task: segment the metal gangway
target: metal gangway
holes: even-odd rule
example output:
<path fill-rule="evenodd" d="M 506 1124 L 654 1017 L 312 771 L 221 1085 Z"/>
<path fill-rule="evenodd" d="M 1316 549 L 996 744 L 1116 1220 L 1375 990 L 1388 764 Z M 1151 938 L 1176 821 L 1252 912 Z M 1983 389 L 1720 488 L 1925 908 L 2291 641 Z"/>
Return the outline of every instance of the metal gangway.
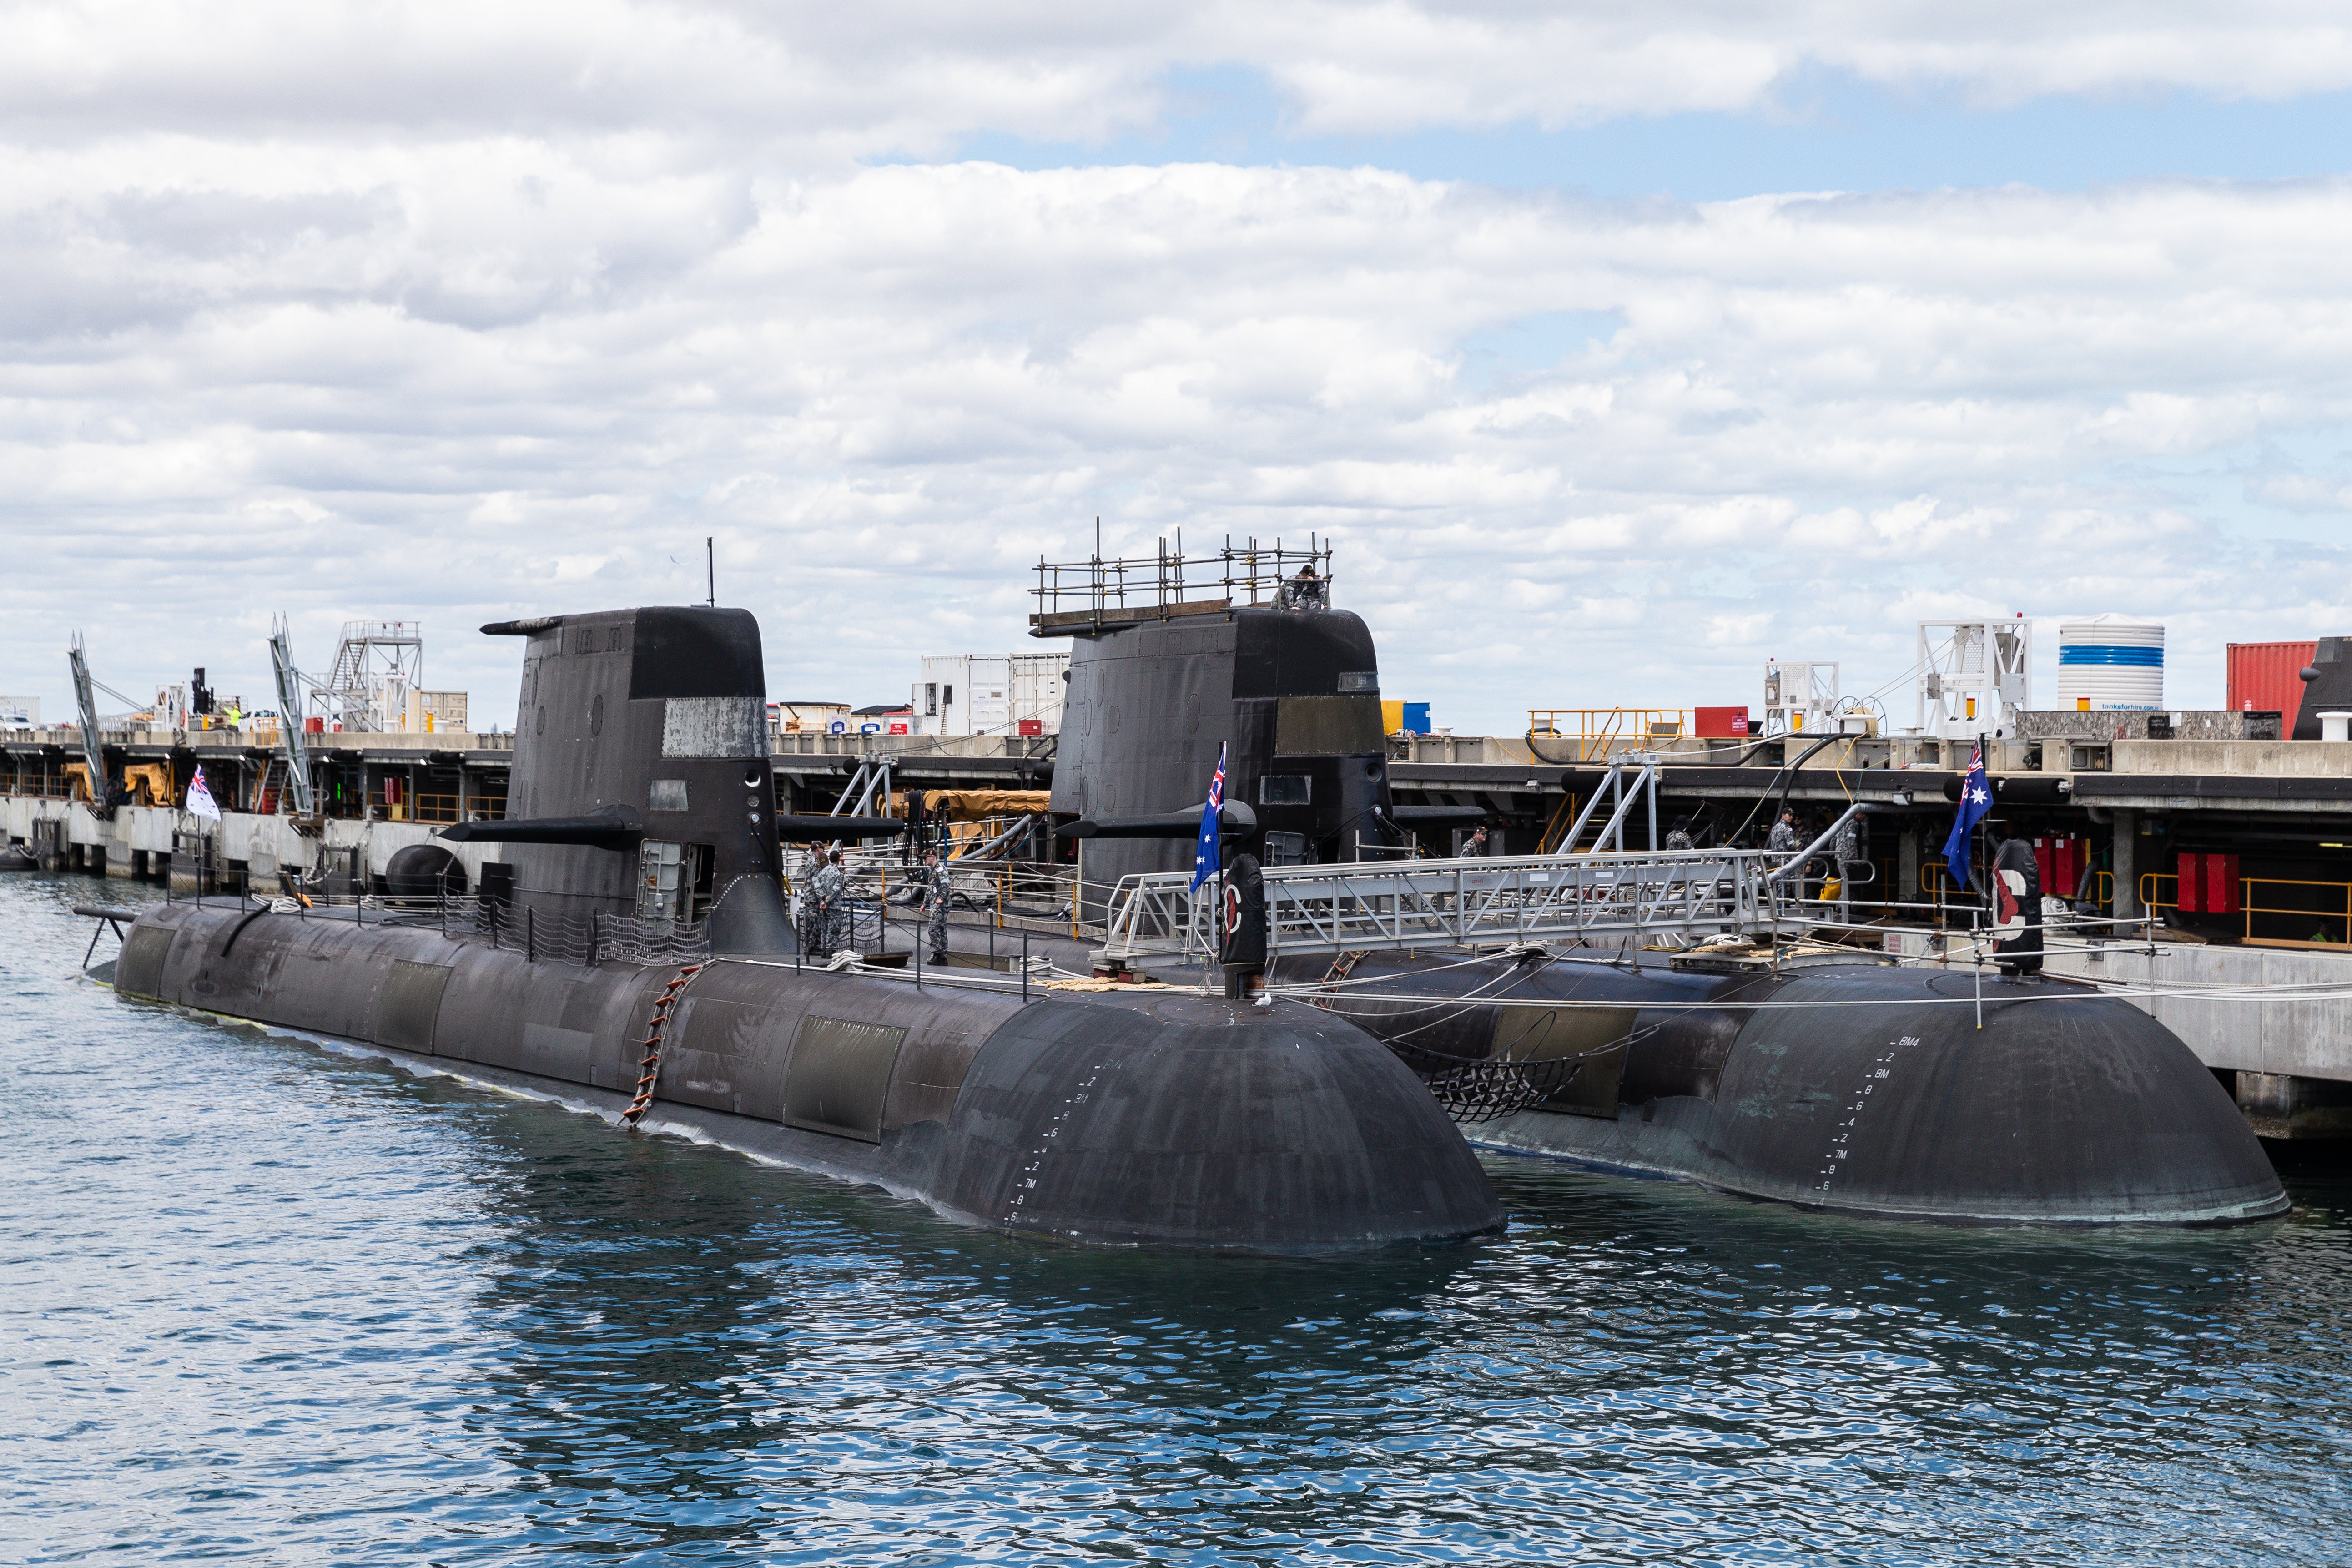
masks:
<path fill-rule="evenodd" d="M 1544 855 L 1263 868 L 1269 957 L 1402 949 L 1489 948 L 1519 945 L 1696 946 L 1714 937 L 1799 936 L 1822 921 L 1822 909 L 1804 900 L 1807 869 L 1848 823 L 1870 813 L 1871 805 L 1857 802 L 1803 848 L 1576 853 L 1566 846 Z M 1098 967 L 1130 967 L 1139 962 L 1204 962 L 1220 952 L 1219 893 L 1214 880 L 1192 892 L 1192 871 L 1136 874 L 1122 879 L 1107 906 L 1106 945 L 1093 955 Z M 1620 795 L 1604 838 L 1643 795 L 1639 784 Z"/>
<path fill-rule="evenodd" d="M 1368 950 L 1488 948 L 1534 942 L 1556 945 L 1696 945 L 1719 934 L 1751 939 L 1769 933 L 1800 934 L 1820 918 L 1801 910 L 1802 857 L 1781 851 L 1697 850 L 1652 853 L 1559 855 L 1265 868 L 1269 955 L 1304 956 Z M 1219 952 L 1216 882 L 1190 892 L 1191 871 L 1131 875 L 1122 879 L 1108 902 L 1106 944 L 1096 956 L 1103 967 L 1208 961 Z"/>

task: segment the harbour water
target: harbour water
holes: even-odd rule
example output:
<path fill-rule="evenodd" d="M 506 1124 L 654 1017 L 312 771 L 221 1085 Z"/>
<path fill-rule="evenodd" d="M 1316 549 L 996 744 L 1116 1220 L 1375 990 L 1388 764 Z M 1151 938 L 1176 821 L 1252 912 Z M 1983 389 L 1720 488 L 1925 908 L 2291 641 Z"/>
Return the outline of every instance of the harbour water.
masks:
<path fill-rule="evenodd" d="M 21 875 L 0 881 L 0 977 L 10 1095 L 1 1125 L 0 1561 L 487 1563 L 564 1550 L 604 1561 L 908 1563 L 2334 1563 L 2352 1557 L 2352 1181 L 2294 1176 L 2291 1216 L 2240 1230 L 2072 1235 L 1933 1229 L 1827 1220 L 1670 1186 L 1501 1159 L 1490 1166 L 1513 1217 L 1502 1239 L 1454 1248 L 1317 1260 L 1204 1258 L 1069 1250 L 962 1230 L 908 1203 L 257 1032 L 120 1000 L 74 978 L 90 923 L 65 916 L 76 900 L 142 898 L 123 883 Z"/>

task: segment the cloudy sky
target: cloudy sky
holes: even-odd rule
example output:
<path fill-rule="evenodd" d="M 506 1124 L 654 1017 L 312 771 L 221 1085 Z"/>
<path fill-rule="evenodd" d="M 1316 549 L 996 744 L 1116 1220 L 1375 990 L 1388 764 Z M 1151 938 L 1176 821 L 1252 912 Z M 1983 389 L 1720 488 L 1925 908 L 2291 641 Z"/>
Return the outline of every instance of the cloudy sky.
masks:
<path fill-rule="evenodd" d="M 2351 632 L 2352 23 L 2320 4 L 1493 4 L 840 5 L 38 2 L 5 5 L 0 95 L 0 687 L 68 713 L 63 647 L 81 628 L 100 679 L 137 695 L 205 663 L 221 687 L 266 701 L 268 616 L 289 615 L 303 663 L 323 667 L 348 617 L 421 620 L 429 684 L 470 689 L 478 718 L 511 718 L 516 650 L 471 628 L 512 615 L 698 599 L 713 536 L 721 598 L 761 616 L 773 696 L 903 696 L 917 655 L 1021 647 L 1029 563 L 1165 535 L 1336 540 L 1340 600 L 1373 623 L 1389 695 L 1427 699 L 1456 730 L 1517 732 L 1528 706 L 1759 702 L 1766 657 L 1833 658 L 1906 722 L 1915 621 L 1977 611 L 2036 616 L 2048 697 L 2059 616 L 2116 610 L 2168 623 L 2174 705 L 2219 705 L 2224 643 Z"/>

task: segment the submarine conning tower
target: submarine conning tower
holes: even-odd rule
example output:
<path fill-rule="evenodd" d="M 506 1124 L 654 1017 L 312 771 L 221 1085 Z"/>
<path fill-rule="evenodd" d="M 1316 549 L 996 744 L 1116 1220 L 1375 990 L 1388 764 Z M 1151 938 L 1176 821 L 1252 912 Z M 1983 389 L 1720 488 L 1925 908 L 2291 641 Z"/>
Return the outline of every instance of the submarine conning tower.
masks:
<path fill-rule="evenodd" d="M 484 634 L 525 637 L 507 823 L 467 836 L 504 840 L 515 905 L 573 921 L 595 913 L 670 922 L 706 921 L 715 952 L 789 952 L 793 939 L 781 895 L 761 633 L 748 610 L 697 605 L 647 607 L 531 618 L 484 626 Z"/>
<path fill-rule="evenodd" d="M 1388 779 L 1377 657 L 1370 630 L 1358 615 L 1331 606 L 1330 549 L 1227 544 L 1216 553 L 1187 559 L 1180 544 L 1150 557 L 1040 564 L 1033 636 L 1075 639 L 1053 784 L 1052 810 L 1093 823 L 1135 822 L 1202 807 L 1222 746 L 1227 758 L 1227 801 L 1249 806 L 1258 826 L 1255 850 L 1268 866 L 1349 861 L 1400 839 Z M 1087 920 L 1098 920 L 1122 876 L 1188 868 L 1194 852 L 1192 833 L 1171 829 L 1165 837 L 1095 836 L 1083 847 L 1081 898 Z"/>

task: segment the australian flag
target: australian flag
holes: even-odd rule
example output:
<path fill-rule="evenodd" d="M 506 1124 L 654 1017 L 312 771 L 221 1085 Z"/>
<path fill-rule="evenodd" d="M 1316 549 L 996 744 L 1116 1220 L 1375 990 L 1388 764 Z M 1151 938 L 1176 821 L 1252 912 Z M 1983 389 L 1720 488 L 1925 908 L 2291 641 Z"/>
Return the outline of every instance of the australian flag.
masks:
<path fill-rule="evenodd" d="M 1220 756 L 1210 787 L 1200 827 L 1196 850 L 1195 875 L 1190 889 L 1195 892 L 1221 869 L 1221 819 L 1226 784 L 1226 747 L 1221 743 Z"/>
<path fill-rule="evenodd" d="M 1991 810 L 1992 795 L 1984 768 L 1981 744 L 1973 753 L 1961 786 L 1959 809 L 1945 847 L 1946 861 L 1955 882 L 1964 889 L 1969 885 L 1970 837 L 1977 824 Z"/>

